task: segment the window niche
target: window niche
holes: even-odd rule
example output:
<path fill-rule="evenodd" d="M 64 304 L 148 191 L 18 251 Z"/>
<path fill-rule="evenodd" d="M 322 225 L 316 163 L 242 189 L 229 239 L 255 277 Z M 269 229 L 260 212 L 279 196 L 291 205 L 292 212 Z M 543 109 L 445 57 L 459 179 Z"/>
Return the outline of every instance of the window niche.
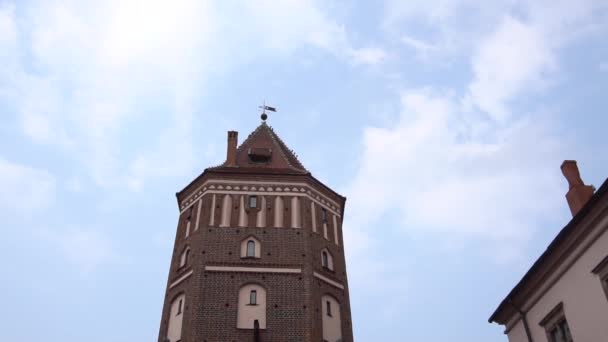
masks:
<path fill-rule="evenodd" d="M 332 271 L 334 270 L 333 257 L 327 248 L 324 248 L 321 252 L 321 257 L 322 267 L 325 269 Z"/>
<path fill-rule="evenodd" d="M 322 326 L 323 340 L 328 341 L 338 341 L 342 340 L 340 304 L 337 299 L 330 295 L 323 295 L 321 305 L 322 303 Z"/>
<path fill-rule="evenodd" d="M 169 319 L 166 336 L 168 340 L 172 342 L 181 340 L 182 330 L 183 313 L 185 302 L 185 295 L 181 294 L 176 298 L 172 301 L 169 314 Z"/>
<path fill-rule="evenodd" d="M 242 329 L 254 329 L 254 323 L 257 319 L 260 329 L 266 329 L 266 290 L 261 285 L 255 284 L 246 284 L 240 288 L 238 296 L 237 328 Z"/>
<path fill-rule="evenodd" d="M 240 252 L 241 258 L 248 258 L 255 259 L 261 257 L 261 245 L 258 239 L 252 236 L 249 236 L 241 242 L 241 250 Z"/>
<path fill-rule="evenodd" d="M 548 342 L 573 342 L 573 340 L 567 320 L 565 314 L 562 301 L 557 306 L 548 313 L 539 324 L 545 329 L 546 334 Z"/>
<path fill-rule="evenodd" d="M 188 265 L 190 257 L 190 248 L 188 245 L 183 251 L 180 256 L 180 259 L 179 268 L 182 268 Z"/>

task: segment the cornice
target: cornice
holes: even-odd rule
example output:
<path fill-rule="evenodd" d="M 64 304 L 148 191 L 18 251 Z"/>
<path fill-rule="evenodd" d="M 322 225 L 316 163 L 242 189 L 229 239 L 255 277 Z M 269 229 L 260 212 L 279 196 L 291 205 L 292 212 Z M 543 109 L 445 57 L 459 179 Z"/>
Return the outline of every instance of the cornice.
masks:
<path fill-rule="evenodd" d="M 215 180 L 211 179 L 206 181 L 197 188 L 179 204 L 180 212 L 184 212 L 206 194 L 210 193 L 221 194 L 238 194 L 277 195 L 281 195 L 307 197 L 318 204 L 326 208 L 334 214 L 341 218 L 342 209 L 340 205 L 315 189 L 308 184 L 303 182 L 281 182 L 225 180 Z"/>

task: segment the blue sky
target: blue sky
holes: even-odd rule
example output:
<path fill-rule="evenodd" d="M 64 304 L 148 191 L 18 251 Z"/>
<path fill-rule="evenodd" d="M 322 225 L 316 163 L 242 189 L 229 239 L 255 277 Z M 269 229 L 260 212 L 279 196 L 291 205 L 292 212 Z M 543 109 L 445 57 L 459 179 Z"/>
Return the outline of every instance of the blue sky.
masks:
<path fill-rule="evenodd" d="M 239 130 L 241 140 L 260 123 L 257 107 L 264 100 L 280 109 L 268 121 L 314 175 L 348 198 L 344 225 L 354 330 L 356 341 L 507 341 L 499 326 L 487 324 L 487 318 L 570 217 L 564 197 L 568 187 L 558 168 L 564 159 L 578 159 L 584 181 L 599 186 L 608 174 L 605 132 L 608 82 L 608 4 L 604 1 L 581 0 L 525 1 L 418 0 L 412 1 L 153 1 L 0 1 L 0 244 L 3 339 L 26 341 L 150 341 L 156 338 L 178 211 L 173 195 L 206 167 L 221 163 L 225 157 L 226 130 Z"/>

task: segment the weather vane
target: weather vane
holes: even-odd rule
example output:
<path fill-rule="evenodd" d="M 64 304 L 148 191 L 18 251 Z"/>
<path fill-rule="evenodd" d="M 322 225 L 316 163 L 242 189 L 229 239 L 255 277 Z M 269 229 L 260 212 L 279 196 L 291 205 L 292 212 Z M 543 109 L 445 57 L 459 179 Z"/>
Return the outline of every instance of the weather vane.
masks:
<path fill-rule="evenodd" d="M 262 109 L 261 119 L 264 121 L 266 121 L 267 117 L 266 110 L 274 112 L 278 112 L 277 111 L 275 107 L 267 106 L 264 100 L 263 105 L 259 106 L 260 109 Z"/>

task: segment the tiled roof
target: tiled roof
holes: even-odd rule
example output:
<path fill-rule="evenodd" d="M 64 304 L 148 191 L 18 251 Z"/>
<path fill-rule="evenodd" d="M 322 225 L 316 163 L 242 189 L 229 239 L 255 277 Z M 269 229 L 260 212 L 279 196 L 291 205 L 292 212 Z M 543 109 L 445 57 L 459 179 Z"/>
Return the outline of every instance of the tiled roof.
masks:
<path fill-rule="evenodd" d="M 302 173 L 308 173 L 306 169 L 298 159 L 294 151 L 288 148 L 281 138 L 276 134 L 272 128 L 263 121 L 240 145 L 237 149 L 237 168 L 281 169 L 287 169 Z M 268 148 L 272 150 L 272 157 L 271 161 L 265 164 L 252 164 L 249 160 L 248 152 L 253 148 Z M 219 166 L 210 168 L 210 170 L 218 170 L 224 168 L 234 169 L 234 167 L 227 166 L 225 163 Z"/>

